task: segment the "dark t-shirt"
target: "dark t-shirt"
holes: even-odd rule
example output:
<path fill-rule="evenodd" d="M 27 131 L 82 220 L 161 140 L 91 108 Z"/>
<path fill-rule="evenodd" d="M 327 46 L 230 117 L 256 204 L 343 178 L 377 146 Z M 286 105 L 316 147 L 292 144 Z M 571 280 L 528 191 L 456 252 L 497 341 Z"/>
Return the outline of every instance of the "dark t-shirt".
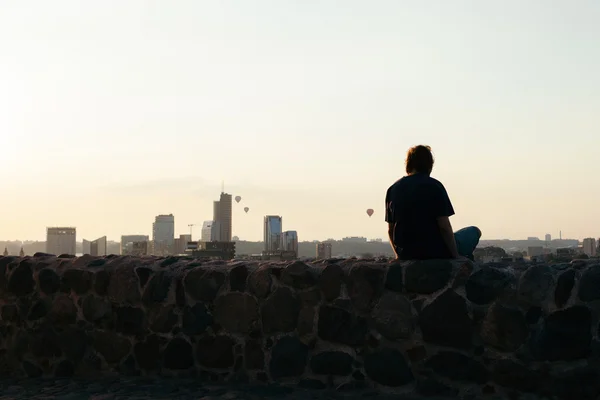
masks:
<path fill-rule="evenodd" d="M 389 188 L 386 195 L 386 222 L 395 224 L 393 231 L 392 242 L 400 259 L 443 259 L 453 257 L 444 241 L 437 221 L 438 217 L 454 215 L 453 207 L 446 191 L 441 182 L 424 174 L 414 174 L 400 179 Z"/>

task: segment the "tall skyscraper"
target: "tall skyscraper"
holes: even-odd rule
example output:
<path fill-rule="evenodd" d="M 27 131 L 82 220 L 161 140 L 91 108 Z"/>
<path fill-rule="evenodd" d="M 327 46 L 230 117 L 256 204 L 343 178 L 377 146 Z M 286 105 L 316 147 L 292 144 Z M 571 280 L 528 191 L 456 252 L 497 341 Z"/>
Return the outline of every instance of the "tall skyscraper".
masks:
<path fill-rule="evenodd" d="M 154 254 L 159 255 L 163 255 L 168 254 L 173 251 L 174 239 L 175 234 L 174 231 L 174 216 L 171 214 L 167 215 L 159 215 L 155 217 L 155 221 L 153 224 L 153 238 L 152 236 Z"/>
<path fill-rule="evenodd" d="M 281 236 L 281 242 L 282 250 L 285 251 L 294 252 L 297 258 L 298 250 L 298 236 L 296 231 L 284 231 Z"/>
<path fill-rule="evenodd" d="M 72 227 L 51 227 L 47 228 L 46 252 L 50 254 L 59 255 L 63 254 L 76 255 L 76 228 Z"/>
<path fill-rule="evenodd" d="M 201 233 L 201 237 L 200 242 L 208 242 L 219 241 L 220 237 L 220 223 L 210 220 L 212 221 L 204 221 L 202 227 Z"/>
<path fill-rule="evenodd" d="M 178 237 L 174 239 L 174 248 L 173 253 L 176 254 L 185 254 L 187 247 L 188 242 L 191 242 L 192 235 L 190 234 L 183 234 Z"/>
<path fill-rule="evenodd" d="M 107 255 L 107 238 L 108 237 L 104 236 L 95 240 L 90 243 L 90 253 L 88 253 L 92 256 L 103 256 Z"/>
<path fill-rule="evenodd" d="M 597 256 L 596 255 L 597 246 L 596 248 L 596 242 L 594 238 L 587 238 L 583 239 L 583 253 L 591 257 Z"/>
<path fill-rule="evenodd" d="M 136 242 L 149 242 L 149 235 L 122 235 L 121 238 L 120 249 L 121 255 L 125 255 L 130 254 L 132 248 L 132 244 Z"/>
<path fill-rule="evenodd" d="M 324 242 L 326 243 L 317 243 L 316 246 L 316 258 L 319 259 L 328 259 L 332 258 L 332 247 L 331 243 L 330 243 Z"/>
<path fill-rule="evenodd" d="M 84 239 L 82 239 L 82 249 L 81 253 L 85 255 L 87 255 L 91 254 L 91 241 Z"/>
<path fill-rule="evenodd" d="M 282 225 L 282 216 L 264 216 L 264 252 L 275 252 L 283 250 L 281 245 Z"/>
<path fill-rule="evenodd" d="M 224 242 L 231 242 L 232 234 L 232 195 L 222 192 L 219 201 L 214 201 L 213 206 L 213 220 L 215 224 L 219 226 L 218 238 L 217 241 Z"/>
<path fill-rule="evenodd" d="M 545 236 L 545 240 L 547 243 L 551 242 L 551 234 L 546 234 Z"/>

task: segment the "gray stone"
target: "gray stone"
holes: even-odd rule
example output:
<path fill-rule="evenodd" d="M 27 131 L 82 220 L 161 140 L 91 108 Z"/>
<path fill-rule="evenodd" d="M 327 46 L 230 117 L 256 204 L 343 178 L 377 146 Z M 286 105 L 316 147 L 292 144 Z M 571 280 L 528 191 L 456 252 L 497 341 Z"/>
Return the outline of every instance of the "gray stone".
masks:
<path fill-rule="evenodd" d="M 164 358 L 163 365 L 166 369 L 175 370 L 187 370 L 194 366 L 193 349 L 190 343 L 186 340 L 177 336 L 169 342 L 165 348 L 163 356 Z"/>
<path fill-rule="evenodd" d="M 530 306 L 541 306 L 542 304 L 547 298 L 554 285 L 554 280 L 551 267 L 543 265 L 536 265 L 527 269 L 520 277 L 518 288 L 518 294 L 520 303 Z"/>
<path fill-rule="evenodd" d="M 315 312 L 315 308 L 311 307 L 303 307 L 299 313 L 297 327 L 298 333 L 301 335 L 305 335 L 312 334 L 314 331 Z"/>
<path fill-rule="evenodd" d="M 399 339 L 407 339 L 411 337 L 414 330 L 415 322 L 415 318 L 412 313 L 411 303 L 405 297 L 398 293 L 388 291 L 382 296 L 377 304 L 374 308 L 372 314 L 378 331 L 385 337 L 392 340 Z"/>
<path fill-rule="evenodd" d="M 142 300 L 145 305 L 162 304 L 167 299 L 173 280 L 171 274 L 166 271 L 159 271 L 152 276 L 149 280 L 142 296 Z"/>
<path fill-rule="evenodd" d="M 270 365 L 269 363 L 270 374 L 273 379 L 278 379 L 290 377 L 297 377 L 302 375 L 305 371 L 308 355 L 308 347 L 298 339 L 294 337 L 284 336 L 278 340 L 271 352 Z"/>
<path fill-rule="evenodd" d="M 167 333 L 171 332 L 176 325 L 178 321 L 178 317 L 174 310 L 174 305 L 161 305 L 153 307 L 149 310 L 148 317 L 150 329 L 154 332 L 159 333 Z M 185 315 L 185 308 L 184 313 Z"/>
<path fill-rule="evenodd" d="M 214 337 L 205 337 L 200 339 L 197 344 L 197 358 L 199 363 L 203 366 L 209 368 L 224 369 L 232 367 L 234 364 L 234 349 L 235 343 L 229 336 L 218 336 Z"/>
<path fill-rule="evenodd" d="M 333 264 L 325 267 L 321 273 L 318 280 L 318 285 L 324 296 L 327 301 L 332 301 L 339 297 L 344 276 L 344 271 L 339 265 Z"/>
<path fill-rule="evenodd" d="M 424 307 L 419 316 L 419 324 L 425 341 L 430 343 L 457 348 L 467 348 L 471 347 L 472 339 L 472 321 L 468 314 L 466 300 L 449 288 L 441 294 L 430 304 Z"/>
<path fill-rule="evenodd" d="M 459 390 L 448 385 L 433 377 L 427 376 L 422 376 L 417 378 L 416 391 L 420 394 L 429 398 L 432 396 L 439 396 L 442 398 L 454 398 L 458 396 Z"/>
<path fill-rule="evenodd" d="M 121 304 L 125 303 L 130 304 L 136 304 L 141 300 L 141 296 L 139 287 L 139 283 L 137 275 L 132 267 L 128 265 L 124 265 L 116 268 L 109 278 L 107 292 L 109 299 L 113 302 Z M 96 277 L 96 284 L 99 285 L 98 279 L 102 279 L 97 272 Z M 98 286 L 96 286 L 96 291 L 98 292 Z"/>
<path fill-rule="evenodd" d="M 452 276 L 453 268 L 451 261 L 447 260 L 423 260 L 408 262 L 405 266 L 405 287 L 408 292 L 422 294 L 430 294 L 440 290 L 447 286 Z"/>
<path fill-rule="evenodd" d="M 275 290 L 264 303 L 262 307 L 262 321 L 263 331 L 265 334 L 293 332 L 296 329 L 300 310 L 300 302 L 290 288 L 282 287 Z"/>
<path fill-rule="evenodd" d="M 10 272 L 8 280 L 8 291 L 19 297 L 28 295 L 33 292 L 35 284 L 33 277 L 33 271 L 30 260 L 24 259 Z"/>
<path fill-rule="evenodd" d="M 384 285 L 384 273 L 383 269 L 366 265 L 358 265 L 351 268 L 347 284 L 348 293 L 354 308 L 360 312 L 370 312 L 374 304 L 382 294 Z"/>
<path fill-rule="evenodd" d="M 214 301 L 225 280 L 225 275 L 223 272 L 211 269 L 207 269 L 203 267 L 196 267 L 187 273 L 184 279 L 185 290 L 190 297 L 197 301 L 210 302 Z"/>
<path fill-rule="evenodd" d="M 497 359 L 492 366 L 492 380 L 496 383 L 502 386 L 526 392 L 532 392 L 539 389 L 542 377 L 540 373 L 527 368 L 524 364 L 510 359 Z"/>
<path fill-rule="evenodd" d="M 111 315 L 112 308 L 110 302 L 103 298 L 98 297 L 94 295 L 87 295 L 83 300 L 82 307 L 82 311 L 84 316 L 87 321 L 94 322 L 102 319 L 106 317 Z"/>
<path fill-rule="evenodd" d="M 596 300 L 600 300 L 600 265 L 596 264 L 591 266 L 584 270 L 581 276 L 579 285 L 578 296 L 581 301 L 588 302 Z"/>
<path fill-rule="evenodd" d="M 129 354 L 131 348 L 131 344 L 129 340 L 113 332 L 107 331 L 94 331 L 93 342 L 94 348 L 101 354 L 108 363 L 117 363 L 122 360 L 125 356 Z"/>
<path fill-rule="evenodd" d="M 489 376 L 489 372 L 483 364 L 463 354 L 449 351 L 440 351 L 425 362 L 425 367 L 431 369 L 439 375 L 455 381 L 468 382 L 482 384 L 488 381 Z"/>
<path fill-rule="evenodd" d="M 528 336 L 529 332 L 528 325 L 525 317 L 519 309 L 507 307 L 500 304 L 496 303 L 490 307 L 482 324 L 481 331 L 481 336 L 484 342 L 500 350 L 505 351 L 514 352 L 524 343 Z"/>
<path fill-rule="evenodd" d="M 272 277 L 270 272 L 270 268 L 266 266 L 262 266 L 257 269 L 251 273 L 248 279 L 248 285 L 250 292 L 259 298 L 263 299 L 267 297 L 271 292 L 272 282 Z"/>
<path fill-rule="evenodd" d="M 230 287 L 230 291 L 235 291 L 244 292 L 246 289 L 246 285 L 248 277 L 248 268 L 244 265 L 239 265 L 232 268 L 229 273 Z"/>
<path fill-rule="evenodd" d="M 146 267 L 139 267 L 135 269 L 135 271 L 139 279 L 140 287 L 142 288 L 145 286 L 153 272 L 152 268 Z"/>
<path fill-rule="evenodd" d="M 210 315 L 206 306 L 202 303 L 198 303 L 192 307 L 185 307 L 183 311 L 182 324 L 182 331 L 189 336 L 198 335 L 204 333 L 213 323 L 212 315 Z"/>
<path fill-rule="evenodd" d="M 257 328 L 259 315 L 258 308 L 258 304 L 255 298 L 248 294 L 236 292 L 232 292 L 218 297 L 215 302 L 214 317 L 217 323 L 230 332 L 235 333 L 249 333 Z"/>
<path fill-rule="evenodd" d="M 78 294 L 84 294 L 88 292 L 91 287 L 92 275 L 89 271 L 78 269 L 69 269 L 63 272 L 62 279 L 61 290 L 64 292 L 69 292 L 72 290 Z"/>
<path fill-rule="evenodd" d="M 346 353 L 338 351 L 325 351 L 312 356 L 310 364 L 313 373 L 321 375 L 329 375 L 348 376 L 352 371 L 352 366 L 354 361 L 353 357 Z"/>
<path fill-rule="evenodd" d="M 22 362 L 22 367 L 24 371 L 28 378 L 38 378 L 42 376 L 43 374 L 43 370 L 38 366 L 26 360 Z"/>
<path fill-rule="evenodd" d="M 368 354 L 365 358 L 364 365 L 366 374 L 374 381 L 384 386 L 395 387 L 406 385 L 414 381 L 414 376 L 404 356 L 396 349 L 384 348 Z"/>
<path fill-rule="evenodd" d="M 53 270 L 49 268 L 45 268 L 40 270 L 38 275 L 38 279 L 40 290 L 47 295 L 51 295 L 57 292 L 60 288 L 60 278 L 57 273 Z"/>
<path fill-rule="evenodd" d="M 254 370 L 262 370 L 265 365 L 265 357 L 261 342 L 258 340 L 247 339 L 245 343 L 244 349 L 244 353 L 245 365 L 247 369 Z"/>
<path fill-rule="evenodd" d="M 403 279 L 403 273 L 404 267 L 399 262 L 395 262 L 389 265 L 388 270 L 386 277 L 385 284 L 385 288 L 392 291 L 398 292 L 402 292 L 404 288 Z"/>
<path fill-rule="evenodd" d="M 94 289 L 97 294 L 102 296 L 108 293 L 108 289 L 110 282 L 110 276 L 106 270 L 100 270 L 94 274 Z"/>
<path fill-rule="evenodd" d="M 562 307 L 566 305 L 571 296 L 571 293 L 575 283 L 576 271 L 573 269 L 569 269 L 561 274 L 558 279 L 555 291 L 555 303 L 557 307 Z"/>
<path fill-rule="evenodd" d="M 77 317 L 77 309 L 71 298 L 67 295 L 63 294 L 60 294 L 55 297 L 48 315 L 49 320 L 55 324 L 69 324 L 74 323 Z"/>
<path fill-rule="evenodd" d="M 78 364 L 82 360 L 91 341 L 84 330 L 76 328 L 69 328 L 59 334 L 59 343 L 63 353 L 66 357 L 69 360 L 75 364 Z"/>
<path fill-rule="evenodd" d="M 128 335 L 136 335 L 141 334 L 145 331 L 146 325 L 146 318 L 143 310 L 139 308 L 127 306 L 115 308 L 116 319 L 115 328 L 116 332 Z"/>
<path fill-rule="evenodd" d="M 281 280 L 284 284 L 297 289 L 306 289 L 315 286 L 317 282 L 316 272 L 302 261 L 295 261 L 284 269 L 281 276 Z"/>
<path fill-rule="evenodd" d="M 1 315 L 2 321 L 7 322 L 14 322 L 19 321 L 20 317 L 19 314 L 19 310 L 17 306 L 13 304 L 6 304 L 1 306 Z"/>
<path fill-rule="evenodd" d="M 50 298 L 44 298 L 40 299 L 34 303 L 29 311 L 29 314 L 27 318 L 30 321 L 35 321 L 45 317 L 50 309 L 52 304 Z"/>
<path fill-rule="evenodd" d="M 489 304 L 498 298 L 507 287 L 516 281 L 514 275 L 505 270 L 487 267 L 482 267 L 482 269 L 472 274 L 468 279 L 465 286 L 467 300 L 479 305 Z"/>
<path fill-rule="evenodd" d="M 532 336 L 530 342 L 531 351 L 534 357 L 539 360 L 553 361 L 566 360 L 564 361 L 574 360 L 587 357 L 591 352 L 591 344 L 592 340 L 591 327 L 592 316 L 590 311 L 586 306 L 578 305 L 554 312 L 545 319 L 543 324 Z"/>
<path fill-rule="evenodd" d="M 366 341 L 366 336 L 369 330 L 367 320 L 362 317 L 354 315 L 347 311 L 340 308 L 328 306 L 321 306 L 319 311 L 318 326 L 318 334 L 322 340 L 344 344 L 350 346 L 362 346 Z"/>

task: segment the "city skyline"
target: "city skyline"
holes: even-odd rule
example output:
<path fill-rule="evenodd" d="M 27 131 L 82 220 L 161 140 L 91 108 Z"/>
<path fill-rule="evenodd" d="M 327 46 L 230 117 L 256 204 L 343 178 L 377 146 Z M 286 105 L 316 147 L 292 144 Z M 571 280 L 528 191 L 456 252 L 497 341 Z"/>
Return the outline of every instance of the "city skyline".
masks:
<path fill-rule="evenodd" d="M 244 199 L 233 205 L 233 235 L 260 241 L 263 215 L 283 215 L 305 240 L 359 235 L 371 238 L 387 238 L 383 202 L 387 188 L 402 175 L 405 152 L 411 145 L 430 144 L 436 157 L 433 175 L 445 185 L 457 213 L 451 220 L 455 229 L 475 225 L 481 228 L 483 239 L 528 237 L 533 231 L 575 238 L 598 237 L 600 191 L 591 166 L 600 145 L 597 116 L 600 105 L 599 1 L 588 0 L 576 2 L 519 1 L 485 2 L 434 0 L 426 3 L 383 0 L 376 3 L 348 0 L 341 9 L 338 2 L 277 2 L 273 0 L 157 3 L 140 0 L 85 2 L 31 0 L 6 4 L 0 14 L 0 36 L 7 38 L 0 61 L 0 79 L 6 95 L 0 99 L 0 140 L 3 197 L 0 206 L 0 238 L 43 240 L 47 226 L 76 226 L 78 238 L 118 237 L 129 233 L 152 234 L 150 223 L 157 214 L 175 214 L 175 235 L 188 233 L 187 226 L 211 219 L 213 198 L 225 180 L 225 190 Z M 365 213 L 367 207 L 376 210 L 371 219 Z"/>

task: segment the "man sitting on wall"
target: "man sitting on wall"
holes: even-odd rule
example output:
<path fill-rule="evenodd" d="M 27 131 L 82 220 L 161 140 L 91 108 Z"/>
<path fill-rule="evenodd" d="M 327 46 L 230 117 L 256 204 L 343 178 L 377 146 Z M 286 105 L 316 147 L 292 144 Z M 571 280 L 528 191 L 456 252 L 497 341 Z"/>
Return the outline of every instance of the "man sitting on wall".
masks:
<path fill-rule="evenodd" d="M 388 190 L 386 196 L 386 221 L 388 225 L 389 238 L 396 257 L 403 260 L 416 259 L 448 259 L 463 256 L 474 260 L 473 253 L 481 236 L 480 229 L 473 226 L 462 229 L 454 233 L 449 218 L 455 212 L 443 184 L 430 176 L 434 162 L 430 146 L 419 145 L 409 149 L 406 160 L 406 171 L 407 175 L 395 182 Z"/>

